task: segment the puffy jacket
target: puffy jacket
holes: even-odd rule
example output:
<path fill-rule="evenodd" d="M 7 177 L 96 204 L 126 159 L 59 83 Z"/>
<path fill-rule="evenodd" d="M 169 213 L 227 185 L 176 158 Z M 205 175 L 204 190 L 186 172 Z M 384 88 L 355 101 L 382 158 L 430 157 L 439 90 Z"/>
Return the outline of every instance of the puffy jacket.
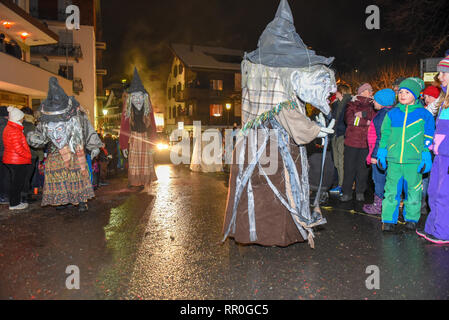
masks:
<path fill-rule="evenodd" d="M 349 94 L 344 94 L 342 99 L 340 102 L 337 98 L 332 105 L 332 115 L 335 120 L 335 135 L 338 137 L 344 135 L 345 135 L 346 129 L 346 125 L 344 119 L 347 104 L 352 98 L 353 97 Z"/>
<path fill-rule="evenodd" d="M 381 137 L 381 129 L 383 121 L 386 115 L 393 107 L 384 107 L 378 111 L 372 121 L 369 127 L 368 134 L 368 140 L 369 154 L 367 159 L 373 158 L 377 158 L 377 153 L 379 144 Z"/>
<path fill-rule="evenodd" d="M 381 139 L 379 144 L 379 148 L 388 149 L 387 160 L 394 163 L 410 163 L 419 164 L 422 160 L 422 153 L 428 149 L 433 141 L 435 129 L 435 122 L 431 113 L 420 104 L 416 103 L 415 105 L 405 105 L 399 104 L 387 113 L 382 124 L 381 131 Z"/>
<path fill-rule="evenodd" d="M 373 106 L 373 100 L 362 96 L 356 96 L 352 101 L 348 102 L 347 107 L 345 114 L 345 121 L 347 126 L 345 138 L 345 145 L 356 148 L 368 148 L 367 137 L 369 125 L 368 121 L 372 121 L 375 115 L 375 112 Z M 358 111 L 362 113 L 362 118 L 356 118 L 355 115 Z"/>
<path fill-rule="evenodd" d="M 23 133 L 23 126 L 14 122 L 8 121 L 7 125 L 3 132 L 3 140 L 4 148 L 3 159 L 3 163 L 8 164 L 31 164 L 31 153 L 25 137 Z"/>

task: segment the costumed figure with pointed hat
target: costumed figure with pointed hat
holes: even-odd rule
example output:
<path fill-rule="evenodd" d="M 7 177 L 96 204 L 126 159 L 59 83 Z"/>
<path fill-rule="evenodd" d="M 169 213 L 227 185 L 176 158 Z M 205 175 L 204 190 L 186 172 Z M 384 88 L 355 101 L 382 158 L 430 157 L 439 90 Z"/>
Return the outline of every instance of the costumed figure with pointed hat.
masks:
<path fill-rule="evenodd" d="M 27 141 L 31 147 L 40 148 L 47 146 L 48 154 L 45 164 L 45 179 L 41 206 L 51 205 L 63 209 L 71 205 L 78 206 L 79 212 L 88 211 L 87 201 L 95 196 L 89 174 L 86 158 L 86 151 L 94 158 L 98 155 L 103 144 L 90 122 L 86 113 L 73 96 L 68 97 L 54 76 L 49 79 L 49 89 L 47 99 L 41 104 L 40 111 L 41 115 L 35 130 L 27 133 Z"/>
<path fill-rule="evenodd" d="M 133 78 L 129 88 L 123 97 L 123 110 L 122 114 L 119 140 L 121 149 L 126 157 L 128 157 L 128 185 L 132 187 L 146 187 L 148 192 L 152 181 L 156 181 L 157 179 L 154 167 L 154 160 L 153 156 L 155 144 L 157 140 L 156 126 L 153 109 L 149 95 L 142 83 L 136 68 L 135 67 Z"/>
<path fill-rule="evenodd" d="M 266 28 L 259 40 L 258 49 L 245 55 L 242 65 L 242 126 L 233 155 L 225 220 L 223 229 L 224 237 L 223 242 L 228 237 L 234 238 L 236 242 L 246 244 L 258 244 L 266 246 L 287 246 L 294 243 L 308 240 L 310 246 L 314 248 L 314 236 L 312 227 L 327 223 L 319 208 L 319 202 L 315 201 L 315 209 L 310 211 L 308 172 L 308 164 L 305 145 L 317 138 L 323 138 L 327 143 L 327 135 L 333 132 L 333 120 L 327 124 L 323 114 L 328 115 L 330 111 L 327 99 L 331 93 L 336 91 L 335 73 L 328 67 L 334 59 L 317 56 L 314 51 L 308 49 L 296 32 L 290 7 L 286 0 L 281 0 L 275 18 Z M 268 149 L 272 152 L 271 143 L 276 143 L 276 151 L 279 160 L 276 171 L 272 173 L 266 173 L 266 165 L 262 165 L 261 157 Z M 307 102 L 322 111 L 319 122 L 314 122 L 307 118 L 305 108 Z M 250 141 L 258 141 L 256 146 Z"/>

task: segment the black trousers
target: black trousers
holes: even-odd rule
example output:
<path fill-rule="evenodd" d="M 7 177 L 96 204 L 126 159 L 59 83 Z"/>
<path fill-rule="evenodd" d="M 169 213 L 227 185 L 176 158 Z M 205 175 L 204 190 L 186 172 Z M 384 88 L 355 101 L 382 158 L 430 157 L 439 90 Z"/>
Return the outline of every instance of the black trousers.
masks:
<path fill-rule="evenodd" d="M 4 196 L 9 197 L 10 186 L 11 182 L 10 174 L 9 170 L 5 164 L 4 165 L 2 161 L 0 161 L 0 196 Z"/>
<path fill-rule="evenodd" d="M 368 154 L 368 148 L 358 148 L 350 147 L 345 145 L 344 150 L 344 176 L 342 190 L 344 195 L 352 195 L 352 188 L 354 180 L 356 184 L 356 193 L 363 193 L 366 191 L 368 175 L 369 175 L 369 169 L 366 163 L 366 158 Z"/>
<path fill-rule="evenodd" d="M 21 192 L 23 188 L 29 165 L 23 165 L 6 164 L 10 172 L 11 177 L 11 181 L 9 197 L 10 206 L 18 206 L 21 202 Z"/>
<path fill-rule="evenodd" d="M 30 161 L 32 162 L 30 166 L 29 164 L 26 169 L 26 174 L 22 191 L 22 193 L 25 197 L 26 196 L 31 193 L 31 183 L 35 170 L 36 170 L 37 158 L 34 158 Z"/>

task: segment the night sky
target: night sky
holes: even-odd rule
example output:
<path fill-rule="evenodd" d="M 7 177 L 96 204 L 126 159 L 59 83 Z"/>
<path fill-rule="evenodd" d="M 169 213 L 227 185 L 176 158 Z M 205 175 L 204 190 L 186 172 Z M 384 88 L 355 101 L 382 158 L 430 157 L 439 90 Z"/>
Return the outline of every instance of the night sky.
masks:
<path fill-rule="evenodd" d="M 200 45 L 219 46 L 250 51 L 256 49 L 258 39 L 267 24 L 273 19 L 280 0 L 138 0 L 102 0 L 102 14 L 103 38 L 108 47 L 103 60 L 108 72 L 105 84 L 116 82 L 126 75 L 130 77 L 134 65 L 136 65 L 147 83 L 156 82 L 165 83 L 166 73 L 172 56 L 168 48 L 170 42 L 190 43 Z M 365 21 L 368 16 L 364 11 L 369 4 L 376 4 L 376 0 L 315 0 L 311 1 L 297 0 L 289 0 L 297 32 L 306 44 L 322 55 L 336 57 L 333 67 L 339 72 L 346 72 L 356 69 L 373 70 L 381 64 L 390 62 L 404 56 L 404 49 L 398 45 L 402 38 L 387 29 L 384 19 L 386 13 L 380 4 L 381 30 L 366 30 Z M 380 47 L 392 47 L 392 51 L 386 54 L 379 51 Z"/>

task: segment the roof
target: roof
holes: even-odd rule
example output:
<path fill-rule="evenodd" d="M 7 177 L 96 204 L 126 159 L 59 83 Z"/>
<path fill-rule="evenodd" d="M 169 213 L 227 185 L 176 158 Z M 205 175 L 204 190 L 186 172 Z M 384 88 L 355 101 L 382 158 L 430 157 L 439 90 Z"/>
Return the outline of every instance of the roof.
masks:
<path fill-rule="evenodd" d="M 171 44 L 170 46 L 174 54 L 183 62 L 186 67 L 193 69 L 212 69 L 217 70 L 240 71 L 244 52 L 240 50 L 231 49 L 219 47 L 212 47 L 182 44 Z"/>

